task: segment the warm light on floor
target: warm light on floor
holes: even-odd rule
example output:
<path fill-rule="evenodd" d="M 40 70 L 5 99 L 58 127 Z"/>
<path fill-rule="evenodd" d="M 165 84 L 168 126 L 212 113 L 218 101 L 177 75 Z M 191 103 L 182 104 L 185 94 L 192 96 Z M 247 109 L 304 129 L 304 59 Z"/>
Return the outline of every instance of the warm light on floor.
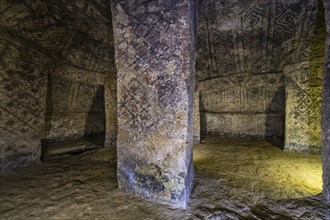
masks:
<path fill-rule="evenodd" d="M 299 198 L 311 196 L 321 193 L 322 187 L 322 175 L 321 156 L 313 154 L 302 154 L 290 152 L 285 152 L 265 141 L 250 141 L 228 140 L 206 140 L 204 144 L 194 145 L 194 162 L 196 170 L 201 169 L 210 171 L 211 175 L 220 175 L 232 182 L 235 187 L 248 189 L 257 194 L 264 194 L 265 198 L 278 199 Z"/>

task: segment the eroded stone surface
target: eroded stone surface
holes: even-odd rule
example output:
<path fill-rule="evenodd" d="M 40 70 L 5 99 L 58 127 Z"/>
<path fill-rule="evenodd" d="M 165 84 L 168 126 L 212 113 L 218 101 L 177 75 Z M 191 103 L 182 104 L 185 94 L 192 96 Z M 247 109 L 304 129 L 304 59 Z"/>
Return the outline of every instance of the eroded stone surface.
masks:
<path fill-rule="evenodd" d="M 326 36 L 324 13 L 324 8 L 322 2 L 319 1 L 318 8 L 315 20 L 313 34 L 309 36 L 310 45 L 308 61 L 298 62 L 284 66 L 283 70 L 286 92 L 286 118 L 285 122 L 286 126 L 285 131 L 285 149 L 288 150 L 302 152 L 321 152 L 322 144 L 321 132 L 322 108 L 322 84 L 324 68 L 324 44 Z"/>
<path fill-rule="evenodd" d="M 192 156 L 192 120 L 194 61 L 195 46 L 194 35 L 194 17 L 195 9 L 192 1 L 188 0 L 180 1 L 148 1 L 144 2 L 124 0 L 112 1 L 112 8 L 117 70 L 118 118 L 118 134 L 117 139 L 118 161 L 118 175 L 119 187 L 129 192 L 136 193 L 152 200 L 173 205 L 179 207 L 185 207 L 190 194 L 193 175 Z"/>
<path fill-rule="evenodd" d="M 200 104 L 199 106 L 200 100 L 200 93 L 199 91 L 195 91 L 194 94 L 193 111 L 193 140 L 195 144 L 200 143 L 201 137 L 200 119 Z"/>
<path fill-rule="evenodd" d="M 35 167 L 25 168 L 15 173 L 0 177 L 0 219 L 7 219 L 150 219 L 281 219 L 322 220 L 329 219 L 330 213 L 330 204 L 322 200 L 322 196 L 314 196 L 321 191 L 321 169 L 320 156 L 299 154 L 288 152 L 284 152 L 266 142 L 229 140 L 221 141 L 208 139 L 202 144 L 194 146 L 194 161 L 196 168 L 195 186 L 190 201 L 186 210 L 172 209 L 166 206 L 148 202 L 142 199 L 130 196 L 117 189 L 115 153 L 111 148 L 105 148 L 73 156 L 66 156 L 56 157 Z M 281 175 L 270 175 L 276 172 Z M 314 185 L 315 180 L 320 184 Z"/>
<path fill-rule="evenodd" d="M 325 2 L 326 18 L 326 24 L 328 35 L 326 44 L 325 71 L 323 87 L 323 119 L 322 123 L 323 147 L 323 184 L 323 193 L 326 199 L 330 200 L 330 50 L 329 52 L 330 46 L 330 4 L 328 1 L 324 1 Z"/>
<path fill-rule="evenodd" d="M 241 73 L 262 73 L 281 72 L 284 64 L 309 60 L 311 40 L 313 33 L 318 7 L 318 0 L 307 1 L 301 0 L 285 0 L 271 1 L 261 0 L 257 1 L 251 0 L 241 1 L 237 0 L 225 1 L 204 0 L 198 1 L 197 60 L 196 72 L 198 79 L 205 79 Z"/>
<path fill-rule="evenodd" d="M 321 84 L 322 80 L 325 32 L 324 25 L 324 11 L 322 1 L 282 1 L 221 1 L 205 0 L 198 3 L 196 75 L 201 89 L 201 118 L 202 132 L 228 137 L 241 137 L 265 138 L 284 148 L 284 137 L 286 137 L 286 149 L 304 152 L 321 152 Z M 288 65 L 297 66 L 307 63 L 306 71 L 296 71 L 294 78 L 290 78 L 282 69 Z M 299 87 L 299 78 L 305 78 L 304 87 Z M 288 97 L 286 104 L 284 92 L 287 91 Z M 284 128 L 286 122 L 287 129 L 284 136 Z M 287 14 L 290 10 L 290 20 Z M 283 74 L 287 76 L 283 81 Z M 295 130 L 299 130 L 296 136 Z M 289 86 L 285 90 L 284 86 Z M 290 111 L 285 112 L 285 108 Z"/>
<path fill-rule="evenodd" d="M 240 74 L 201 81 L 198 86 L 201 94 L 201 127 L 203 133 L 227 137 L 240 138 L 252 137 L 255 138 L 268 138 L 274 140 L 279 140 L 283 139 L 284 112 L 284 91 L 283 78 L 280 74 L 274 73 L 272 74 L 253 75 L 247 74 Z"/>
<path fill-rule="evenodd" d="M 112 76 L 110 76 L 106 78 L 104 88 L 105 86 L 105 114 L 106 112 L 105 118 L 106 122 L 105 123 L 105 140 L 104 145 L 107 147 L 116 145 L 117 133 L 117 87 L 116 78 Z"/>
<path fill-rule="evenodd" d="M 104 116 L 105 112 L 104 105 L 104 91 L 103 86 L 104 76 L 98 73 L 95 81 L 87 81 L 92 80 L 87 77 L 83 79 L 85 75 L 90 75 L 89 71 L 82 72 L 77 68 L 70 68 L 71 71 L 67 72 L 63 71 L 58 74 L 51 74 L 49 82 L 47 103 L 46 120 L 46 130 L 43 139 L 45 144 L 54 144 L 70 142 L 82 139 L 85 135 L 87 135 L 104 132 Z M 77 79 L 73 76 L 81 76 Z"/>
<path fill-rule="evenodd" d="M 285 123 L 285 150 L 303 152 L 319 153 L 322 145 L 321 142 L 321 119 L 322 93 L 321 80 L 313 84 L 313 76 L 311 73 L 311 65 L 308 61 L 289 65 L 284 67 L 283 72 L 285 79 L 286 100 L 285 107 L 286 112 Z"/>
<path fill-rule="evenodd" d="M 41 55 L 29 50 L 28 46 L 22 42 L 13 43 L 11 38 L 1 30 L 0 43 L 0 51 L 2 51 L 1 59 L 0 78 L 0 170 L 0 174 L 24 165 L 40 161 L 41 148 L 41 144 L 40 140 L 43 134 L 46 104 L 47 84 L 47 74 L 44 68 L 49 60 Z"/>
<path fill-rule="evenodd" d="M 79 139 L 87 134 L 100 131 L 102 124 L 97 124 L 104 113 L 98 114 L 92 109 L 96 92 L 104 84 L 104 75 L 115 75 L 114 55 L 110 6 L 110 1 L 95 0 L 91 1 L 84 0 L 72 1 L 36 1 L 32 0 L 22 1 L 3 0 L 0 4 L 1 11 L 0 44 L 1 57 L 0 90 L 0 127 L 1 171 L 26 164 L 30 161 L 38 161 L 40 157 L 40 139 L 44 136 L 46 142 L 65 142 Z M 44 126 L 47 95 L 47 110 L 46 125 Z M 49 80 L 47 93 L 47 77 Z M 46 136 L 43 132 L 46 126 Z"/>

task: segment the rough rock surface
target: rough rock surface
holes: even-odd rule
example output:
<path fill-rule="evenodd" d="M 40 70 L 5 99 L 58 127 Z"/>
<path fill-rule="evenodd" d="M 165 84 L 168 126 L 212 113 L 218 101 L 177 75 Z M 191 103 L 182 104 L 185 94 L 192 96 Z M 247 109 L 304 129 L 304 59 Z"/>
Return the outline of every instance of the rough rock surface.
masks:
<path fill-rule="evenodd" d="M 115 77 L 113 76 L 107 76 L 105 82 L 104 86 L 105 112 L 105 139 L 104 146 L 108 147 L 114 145 L 116 145 L 117 133 L 117 82 Z"/>
<path fill-rule="evenodd" d="M 46 145 L 54 145 L 54 144 L 71 142 L 82 139 L 83 137 L 104 132 L 105 125 L 104 124 L 105 111 L 104 104 L 104 91 L 103 87 L 104 81 L 104 76 L 101 74 L 92 74 L 88 71 L 82 71 L 77 68 L 66 68 L 71 70 L 70 75 L 64 72 L 53 74 L 49 77 L 46 118 L 46 130 L 43 139 L 43 143 Z M 93 78 L 83 77 L 87 75 L 94 76 L 95 80 Z M 73 75 L 77 75 L 82 78 L 76 79 Z"/>
<path fill-rule="evenodd" d="M 268 143 L 260 141 L 221 141 L 209 139 L 202 144 L 194 146 L 194 161 L 196 169 L 196 175 L 193 194 L 186 210 L 174 209 L 169 207 L 148 202 L 142 199 L 130 196 L 118 189 L 116 174 L 115 152 L 109 148 L 104 148 L 97 151 L 87 152 L 79 155 L 55 157 L 51 160 L 43 163 L 39 166 L 24 168 L 12 174 L 0 177 L 0 219 L 135 219 L 264 219 L 326 220 L 330 219 L 330 203 L 326 203 L 321 196 L 314 196 L 321 192 L 321 170 L 320 155 L 307 155 L 281 151 Z M 314 186 L 313 181 L 319 183 Z"/>
<path fill-rule="evenodd" d="M 323 188 L 323 192 L 326 199 L 330 200 L 330 49 L 330 3 L 327 1 L 323 1 L 325 2 L 326 16 L 326 24 L 328 34 L 326 46 L 326 54 L 325 71 L 323 89 L 323 123 L 322 127 L 323 139 L 323 184 L 324 182 Z"/>
<path fill-rule="evenodd" d="M 287 149 L 298 151 L 321 152 L 321 86 L 322 82 L 325 33 L 323 1 L 314 0 L 309 1 L 301 0 L 272 0 L 222 1 L 204 0 L 198 2 L 196 77 L 205 91 L 201 88 L 202 132 L 228 137 L 266 137 L 275 143 L 283 147 L 284 137 L 291 138 L 286 145 Z M 285 112 L 285 103 L 283 75 L 283 68 L 288 64 L 300 65 L 303 61 L 309 63 L 306 85 L 303 89 L 298 87 L 299 79 L 303 77 L 304 72 L 296 76 L 299 78 L 290 78 L 291 85 L 288 103 L 291 108 L 289 112 Z M 308 135 L 308 142 L 305 137 L 302 143 L 298 140 L 301 134 L 295 135 L 295 130 L 300 130 Z M 279 85 L 273 81 L 276 76 L 281 80 Z M 284 126 L 285 122 L 289 128 L 284 136 Z M 213 84 L 217 84 L 216 89 L 208 89 Z M 292 85 L 299 88 L 292 89 Z"/>
<path fill-rule="evenodd" d="M 196 73 L 199 80 L 241 73 L 253 73 L 258 74 L 275 72 L 280 73 L 285 64 L 309 60 L 311 41 L 314 29 L 318 7 L 318 0 L 279 0 L 275 1 L 259 0 L 248 0 L 242 1 L 238 0 L 226 1 L 203 0 L 198 2 L 197 43 L 197 60 Z"/>
<path fill-rule="evenodd" d="M 309 153 L 320 153 L 322 144 L 321 131 L 322 94 L 321 79 L 318 80 L 316 84 L 314 79 L 313 81 L 313 76 L 310 72 L 311 64 L 308 62 L 303 62 L 284 66 L 283 72 L 285 81 L 285 93 L 286 97 L 285 102 L 285 146 L 285 150 Z"/>
<path fill-rule="evenodd" d="M 251 137 L 256 138 L 283 139 L 283 136 L 285 96 L 284 92 L 283 77 L 277 73 L 265 73 L 261 75 L 239 74 L 207 80 L 198 83 L 198 87 L 200 91 L 201 107 L 201 125 L 203 133 L 227 137 L 240 138 Z"/>
<path fill-rule="evenodd" d="M 192 120 L 195 40 L 194 41 L 195 7 L 192 0 L 176 1 L 144 1 L 117 0 L 112 2 L 112 9 L 117 68 L 118 122 L 117 150 L 118 154 L 118 175 L 119 187 L 132 193 L 136 193 L 152 200 L 177 206 L 185 207 L 189 197 L 193 178 L 192 153 Z"/>
<path fill-rule="evenodd" d="M 1 22 L 0 47 L 1 54 L 0 69 L 0 174 L 24 165 L 40 161 L 41 147 L 41 139 L 44 127 L 46 103 L 47 85 L 47 67 L 45 66 L 49 60 L 41 55 L 33 51 L 29 50 L 28 45 L 21 41 L 17 41 L 7 32 L 2 29 L 11 28 L 9 24 L 4 24 Z M 5 18 L 5 14 L 1 13 L 1 20 Z"/>
<path fill-rule="evenodd" d="M 53 1 L 35 0 L 18 1 L 2 0 L 0 4 L 0 49 L 1 53 L 0 68 L 0 156 L 0 173 L 16 167 L 25 165 L 30 162 L 40 160 L 40 141 L 46 126 L 46 133 L 45 138 L 49 142 L 59 142 L 78 139 L 91 131 L 100 131 L 102 124 L 95 124 L 105 113 L 99 111 L 89 115 L 97 90 L 101 88 L 104 82 L 104 75 L 115 75 L 115 68 L 110 6 L 110 2 L 102 0 Z M 47 108 L 46 125 L 45 127 L 45 112 Z"/>
<path fill-rule="evenodd" d="M 198 143 L 200 143 L 201 136 L 200 119 L 200 93 L 199 91 L 195 91 L 194 94 L 193 111 L 193 140 L 195 144 Z"/>

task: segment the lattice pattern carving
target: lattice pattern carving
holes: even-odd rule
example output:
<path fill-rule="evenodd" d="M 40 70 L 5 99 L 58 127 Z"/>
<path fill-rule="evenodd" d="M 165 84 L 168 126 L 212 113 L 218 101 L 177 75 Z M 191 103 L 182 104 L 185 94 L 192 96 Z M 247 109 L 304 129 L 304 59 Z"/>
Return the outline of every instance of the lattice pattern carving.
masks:
<path fill-rule="evenodd" d="M 198 16 L 197 39 L 197 74 L 198 79 L 206 79 L 211 77 L 222 76 L 236 73 L 251 72 L 249 73 L 277 72 L 281 71 L 285 63 L 297 62 L 309 59 L 309 51 L 312 39 L 313 32 L 316 21 L 316 15 L 318 7 L 317 0 L 309 1 L 305 1 L 301 0 L 297 1 L 278 0 L 264 1 L 253 0 L 241 1 L 237 0 L 231 1 L 217 1 L 207 0 L 205 1 L 199 1 Z"/>
<path fill-rule="evenodd" d="M 63 76 L 63 82 L 54 81 L 53 89 L 63 89 L 63 94 L 59 91 L 52 91 L 55 98 L 48 109 L 61 112 L 82 109 L 86 111 L 93 100 L 92 94 L 95 90 L 95 86 L 103 84 L 103 75 L 110 74 L 115 75 L 114 55 L 110 6 L 110 2 L 102 0 L 54 1 L 35 1 L 31 0 L 23 1 L 2 0 L 0 4 L 0 15 L 1 19 L 0 30 L 0 43 L 1 59 L 0 63 L 1 75 L 1 88 L 0 92 L 1 110 L 1 135 L 5 135 L 4 140 L 12 140 L 1 144 L 1 148 L 5 149 L 4 158 L 14 157 L 18 160 L 26 161 L 38 159 L 40 152 L 40 140 L 44 127 L 44 121 L 46 97 L 47 76 Z M 82 94 L 75 100 L 84 104 L 76 106 L 71 98 L 77 93 Z M 84 82 L 87 86 L 81 86 Z M 16 164 L 23 164 L 18 161 Z M 65 93 L 70 95 L 65 97 Z"/>
<path fill-rule="evenodd" d="M 283 77 L 279 74 L 263 74 L 259 75 L 243 74 L 216 78 L 199 82 L 199 88 L 201 92 L 201 110 L 205 118 L 202 122 L 204 132 L 229 137 L 245 137 L 250 136 L 264 138 L 275 136 L 279 139 L 283 137 L 284 111 L 285 99 Z"/>
<path fill-rule="evenodd" d="M 310 68 L 309 63 L 305 62 L 296 64 L 289 65 L 284 68 L 286 87 L 286 92 L 287 96 L 286 101 L 286 123 L 285 136 L 286 138 L 285 149 L 290 150 L 308 152 L 319 152 L 321 147 L 321 121 L 322 91 L 321 86 L 311 85 L 310 76 Z"/>

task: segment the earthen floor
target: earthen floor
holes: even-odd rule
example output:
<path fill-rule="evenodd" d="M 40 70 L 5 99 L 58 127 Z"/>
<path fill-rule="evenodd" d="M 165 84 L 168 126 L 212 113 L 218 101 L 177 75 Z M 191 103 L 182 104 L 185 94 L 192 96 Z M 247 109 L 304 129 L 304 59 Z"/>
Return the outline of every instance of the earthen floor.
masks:
<path fill-rule="evenodd" d="M 330 219 L 330 203 L 324 201 L 320 195 L 321 189 L 321 169 L 320 156 L 284 152 L 265 141 L 246 141 L 213 139 L 209 137 L 203 143 L 194 146 L 195 186 L 188 206 L 186 210 L 177 209 L 148 202 L 140 198 L 129 196 L 117 189 L 116 176 L 116 166 L 114 152 L 105 148 L 76 155 L 66 155 L 54 157 L 37 166 L 22 168 L 13 173 L 0 177 L 0 219 L 146 219 Z"/>

